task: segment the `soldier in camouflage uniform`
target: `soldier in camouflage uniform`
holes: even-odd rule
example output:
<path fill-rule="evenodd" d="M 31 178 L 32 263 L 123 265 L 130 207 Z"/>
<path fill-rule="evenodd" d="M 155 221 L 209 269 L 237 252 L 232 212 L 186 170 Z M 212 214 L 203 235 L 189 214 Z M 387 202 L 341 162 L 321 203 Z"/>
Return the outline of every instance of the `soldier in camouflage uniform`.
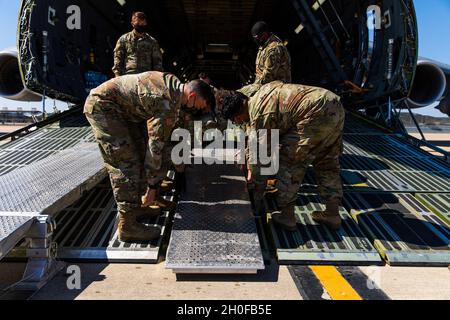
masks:
<path fill-rule="evenodd" d="M 156 201 L 161 208 L 162 199 L 158 199 L 156 188 L 161 179 L 159 174 L 162 164 L 170 159 L 162 159 L 162 152 L 169 138 L 175 124 L 176 118 L 182 106 L 187 109 L 209 111 L 215 104 L 214 96 L 209 86 L 198 80 L 183 84 L 174 75 L 157 72 L 148 72 L 135 75 L 127 75 L 109 80 L 97 88 L 92 90 L 85 104 L 84 112 L 93 129 L 96 138 L 99 144 L 110 178 L 112 187 L 119 212 L 119 236 L 122 241 L 146 241 L 159 237 L 161 231 L 155 227 L 148 227 L 138 222 L 142 219 L 157 216 L 160 212 L 149 207 Z M 151 130 L 147 137 L 145 128 L 149 119 L 152 123 Z"/>
<path fill-rule="evenodd" d="M 308 166 L 312 164 L 315 170 L 321 196 L 326 204 L 326 210 L 322 212 L 313 212 L 313 218 L 316 222 L 324 224 L 336 231 L 341 225 L 341 219 L 339 213 L 339 207 L 342 197 L 342 186 L 340 178 L 340 169 L 339 158 L 343 151 L 342 134 L 345 116 L 345 112 L 338 96 L 327 90 L 320 88 L 291 84 L 287 84 L 277 81 L 263 86 L 250 98 L 239 92 L 231 93 L 223 99 L 222 105 L 218 108 L 226 118 L 238 123 L 249 123 L 252 129 L 278 129 L 280 134 L 280 168 L 276 176 L 277 201 L 281 211 L 272 213 L 273 221 L 288 230 L 296 231 L 296 221 L 294 212 L 296 196 Z M 261 176 L 259 165 L 251 166 L 255 188 L 255 200 L 258 204 L 262 199 L 268 177 Z"/>
<path fill-rule="evenodd" d="M 287 83 L 291 83 L 291 60 L 290 55 L 286 47 L 278 37 L 270 32 L 268 27 L 265 22 L 260 21 L 255 24 L 252 29 L 252 35 L 255 41 L 259 46 L 256 62 L 256 73 L 255 84 L 259 84 L 263 85 L 278 80 Z"/>
<path fill-rule="evenodd" d="M 145 31 L 147 24 L 147 20 L 145 14 L 141 12 L 137 12 L 133 14 L 132 21 L 133 31 L 130 32 L 122 36 L 118 41 L 114 51 L 114 64 L 113 71 L 116 76 L 120 76 L 128 74 L 136 74 L 149 71 L 163 71 L 162 60 L 162 54 L 158 42 Z"/>

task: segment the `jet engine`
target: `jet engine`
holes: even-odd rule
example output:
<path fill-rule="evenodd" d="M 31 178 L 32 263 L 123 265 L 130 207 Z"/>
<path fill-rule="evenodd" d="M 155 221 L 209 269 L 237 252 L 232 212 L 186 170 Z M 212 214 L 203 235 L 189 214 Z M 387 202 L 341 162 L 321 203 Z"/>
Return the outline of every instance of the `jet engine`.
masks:
<path fill-rule="evenodd" d="M 38 101 L 43 100 L 41 96 L 27 89 L 24 85 L 21 76 L 19 68 L 18 56 L 18 52 L 14 49 L 10 49 L 8 50 L 0 51 L 0 97 L 6 98 L 11 100 L 22 101 Z"/>
<path fill-rule="evenodd" d="M 417 66 L 415 77 L 409 98 L 408 99 L 408 103 L 411 108 L 420 108 L 428 106 L 443 99 L 443 102 L 447 97 L 450 90 L 450 66 L 445 65 L 435 61 L 426 59 L 419 59 Z"/>

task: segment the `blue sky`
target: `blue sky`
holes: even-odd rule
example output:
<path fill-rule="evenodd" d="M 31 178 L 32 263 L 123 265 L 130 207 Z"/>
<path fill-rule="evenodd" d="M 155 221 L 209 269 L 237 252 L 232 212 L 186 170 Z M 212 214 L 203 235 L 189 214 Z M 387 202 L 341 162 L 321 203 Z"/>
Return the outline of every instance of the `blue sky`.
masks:
<path fill-rule="evenodd" d="M 414 0 L 418 19 L 420 40 L 419 45 L 419 52 L 421 56 L 431 58 L 445 63 L 450 64 L 450 0 Z M 0 50 L 6 48 L 15 47 L 16 37 L 17 19 L 20 2 L 19 0 L 0 0 L 0 28 L 1 32 L 0 41 Z M 14 107 L 21 106 L 25 108 L 40 107 L 42 103 L 12 102 L 8 100 L 0 98 L 0 106 Z M 442 116 L 444 115 L 430 107 L 417 110 L 419 113 L 437 116 Z M 57 103 L 58 108 L 66 108 L 66 103 Z M 48 101 L 49 106 L 53 107 L 53 101 Z"/>

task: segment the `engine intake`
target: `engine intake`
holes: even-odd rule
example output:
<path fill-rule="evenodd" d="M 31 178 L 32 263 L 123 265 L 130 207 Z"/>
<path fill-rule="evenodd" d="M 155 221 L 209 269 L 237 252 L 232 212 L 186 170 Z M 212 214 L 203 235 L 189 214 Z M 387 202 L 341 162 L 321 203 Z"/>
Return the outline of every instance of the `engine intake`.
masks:
<path fill-rule="evenodd" d="M 0 97 L 6 98 L 11 100 L 22 101 L 38 101 L 43 100 L 41 96 L 25 88 L 21 78 L 18 59 L 18 54 L 16 50 L 6 50 L 0 52 Z"/>
<path fill-rule="evenodd" d="M 446 90 L 447 85 L 446 75 L 439 65 L 431 61 L 423 60 L 419 60 L 417 66 L 416 73 L 412 89 L 408 101 L 410 108 L 420 108 L 428 106 L 440 100 Z"/>

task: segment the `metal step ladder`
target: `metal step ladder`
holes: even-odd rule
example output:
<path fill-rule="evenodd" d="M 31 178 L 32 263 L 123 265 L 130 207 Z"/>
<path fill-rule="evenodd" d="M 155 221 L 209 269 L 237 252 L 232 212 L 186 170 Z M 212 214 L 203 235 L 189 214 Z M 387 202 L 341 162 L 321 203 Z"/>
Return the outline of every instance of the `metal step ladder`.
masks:
<path fill-rule="evenodd" d="M 292 0 L 293 6 L 311 38 L 313 44 L 317 50 L 328 72 L 335 83 L 341 83 L 348 79 L 338 60 L 329 41 L 325 35 L 322 29 L 319 21 L 311 10 L 306 0 Z M 332 29 L 331 23 L 325 14 L 325 16 Z M 331 30 L 335 33 L 334 29 Z"/>

